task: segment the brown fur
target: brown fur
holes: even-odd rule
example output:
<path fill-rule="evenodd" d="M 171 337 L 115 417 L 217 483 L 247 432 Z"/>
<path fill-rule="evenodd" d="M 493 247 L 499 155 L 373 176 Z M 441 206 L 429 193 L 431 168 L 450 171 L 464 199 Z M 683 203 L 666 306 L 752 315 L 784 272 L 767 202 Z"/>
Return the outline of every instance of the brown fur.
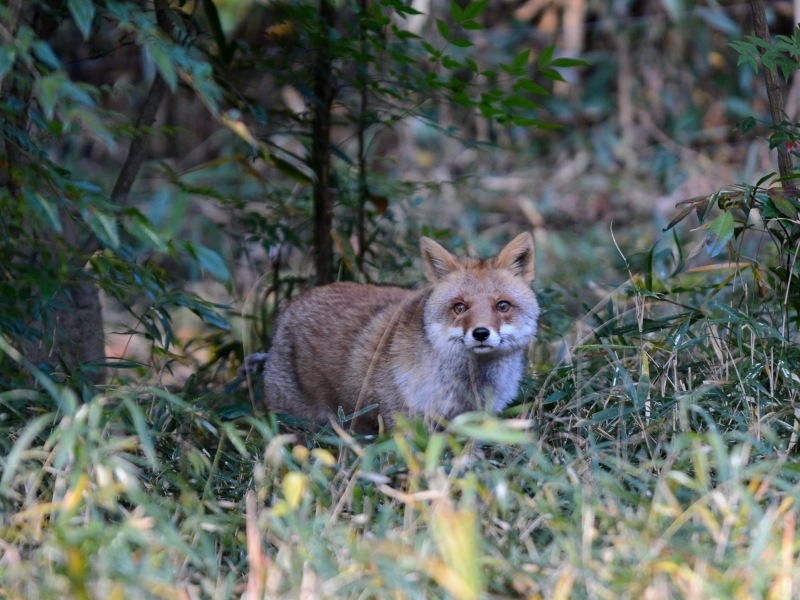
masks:
<path fill-rule="evenodd" d="M 535 332 L 538 305 L 530 286 L 534 273 L 533 239 L 529 234 L 519 235 L 498 256 L 483 260 L 454 256 L 432 240 L 423 237 L 421 247 L 431 285 L 416 290 L 341 282 L 314 288 L 291 301 L 279 316 L 264 372 L 265 397 L 269 409 L 326 424 L 340 406 L 348 416 L 373 403 L 379 407 L 357 418 L 354 428 L 365 431 L 377 430 L 379 413 L 387 427 L 394 427 L 396 414 L 420 413 L 433 418 L 449 418 L 467 410 L 487 408 L 501 409 L 513 399 L 524 367 L 527 346 Z M 472 332 L 481 327 L 492 333 L 485 342 L 479 342 Z M 510 302 L 512 309 L 503 313 L 497 308 L 500 301 Z M 456 315 L 454 304 L 462 302 L 467 309 Z M 491 406 L 495 399 L 501 406 Z"/>

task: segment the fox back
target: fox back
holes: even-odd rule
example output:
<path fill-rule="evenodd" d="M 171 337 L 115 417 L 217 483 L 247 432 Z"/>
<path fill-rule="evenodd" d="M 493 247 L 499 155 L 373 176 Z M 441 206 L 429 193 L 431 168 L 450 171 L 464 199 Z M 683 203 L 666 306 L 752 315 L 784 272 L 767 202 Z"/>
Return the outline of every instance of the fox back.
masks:
<path fill-rule="evenodd" d="M 384 427 L 394 427 L 396 414 L 421 414 L 433 422 L 472 410 L 502 411 L 515 397 L 524 371 L 528 346 L 535 335 L 540 307 L 530 286 L 534 277 L 534 246 L 531 234 L 523 233 L 510 242 L 497 256 L 485 259 L 455 256 L 429 238 L 421 239 L 421 249 L 430 283 L 418 290 L 350 283 L 334 283 L 309 290 L 288 303 L 279 316 L 264 370 L 264 391 L 268 410 L 294 415 L 325 424 L 341 409 L 350 416 L 373 404 L 378 406 L 355 418 L 350 426 L 360 431 L 376 431 L 382 419 Z"/>

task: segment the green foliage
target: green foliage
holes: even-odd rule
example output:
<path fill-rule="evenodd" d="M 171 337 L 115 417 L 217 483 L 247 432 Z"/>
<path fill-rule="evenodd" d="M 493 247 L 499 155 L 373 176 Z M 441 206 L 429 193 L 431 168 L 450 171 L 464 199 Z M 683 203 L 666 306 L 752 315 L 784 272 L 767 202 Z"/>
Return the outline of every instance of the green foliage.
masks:
<path fill-rule="evenodd" d="M 210 303 L 173 286 L 166 272 L 152 264 L 159 255 L 178 261 L 197 260 L 201 267 L 223 282 L 229 282 L 229 273 L 219 254 L 205 247 L 163 237 L 142 212 L 120 202 L 95 181 L 89 181 L 52 161 L 46 149 L 73 142 L 85 135 L 95 136 L 110 148 L 126 143 L 126 116 L 103 107 L 98 100 L 107 91 L 88 83 L 74 83 L 46 39 L 27 22 L 15 21 L 10 7 L 1 7 L 0 17 L 12 26 L 13 37 L 2 46 L 3 93 L 1 107 L 7 183 L 0 192 L 0 211 L 3 215 L 0 259 L 4 266 L 0 280 L 0 330 L 21 347 L 43 347 L 55 352 L 61 327 L 66 338 L 91 336 L 91 328 L 84 320 L 77 331 L 66 326 L 63 314 L 77 311 L 72 303 L 78 282 L 96 296 L 98 289 L 119 301 L 138 317 L 147 337 L 168 352 L 173 339 L 169 312 L 179 306 L 187 307 L 212 325 L 228 327 Z M 101 25 L 131 36 L 153 59 L 163 77 L 174 89 L 178 77 L 198 94 L 214 116 L 220 91 L 207 64 L 199 61 L 187 51 L 187 46 L 172 41 L 172 33 L 157 29 L 151 11 L 144 11 L 135 3 L 111 2 L 100 5 L 85 0 L 68 2 L 69 13 L 55 13 L 59 25 L 73 21 L 85 39 Z M 95 355 L 93 365 L 80 364 L 85 357 L 66 356 L 48 367 L 73 378 L 76 385 L 83 383 L 81 368 L 102 369 L 104 361 Z M 185 21 L 171 20 L 176 39 L 186 38 Z M 8 377 L 14 368 L 3 360 L 2 377 Z M 37 3 L 36 11 L 49 10 Z M 135 306 L 145 296 L 149 302 Z M 100 312 L 99 301 L 91 311 Z M 136 137 L 147 134 L 138 130 Z"/>

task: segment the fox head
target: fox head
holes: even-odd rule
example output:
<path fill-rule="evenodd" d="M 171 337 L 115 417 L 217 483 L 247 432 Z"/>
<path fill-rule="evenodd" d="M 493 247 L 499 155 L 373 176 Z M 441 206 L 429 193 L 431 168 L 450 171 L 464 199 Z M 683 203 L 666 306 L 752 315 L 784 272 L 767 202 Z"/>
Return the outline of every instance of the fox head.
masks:
<path fill-rule="evenodd" d="M 536 332 L 539 309 L 535 294 L 530 287 L 535 275 L 535 250 L 531 233 L 522 233 L 510 242 L 497 256 L 485 259 L 455 256 L 430 238 L 421 238 L 421 250 L 431 287 L 424 314 L 425 330 L 429 340 L 437 349 L 449 353 L 493 356 L 526 349 Z"/>

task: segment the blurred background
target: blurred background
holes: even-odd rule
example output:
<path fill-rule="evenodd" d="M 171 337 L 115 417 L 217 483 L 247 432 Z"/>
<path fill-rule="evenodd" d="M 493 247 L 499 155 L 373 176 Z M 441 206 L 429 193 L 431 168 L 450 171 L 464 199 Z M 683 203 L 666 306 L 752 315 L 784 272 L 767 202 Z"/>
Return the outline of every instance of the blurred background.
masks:
<path fill-rule="evenodd" d="M 149 219 L 159 236 L 211 250 L 193 261 L 142 250 L 138 260 L 164 269 L 166 280 L 215 303 L 232 327 L 224 331 L 185 308 L 173 313 L 167 369 L 157 375 L 179 384 L 200 365 L 217 364 L 221 378 L 231 377 L 241 356 L 268 345 L 271 317 L 282 302 L 314 282 L 317 157 L 316 135 L 322 125 L 330 130 L 329 171 L 322 195 L 332 207 L 330 278 L 412 285 L 423 278 L 416 242 L 421 234 L 432 235 L 456 253 L 488 256 L 523 229 L 534 230 L 537 248 L 537 282 L 545 307 L 575 319 L 642 268 L 647 251 L 662 237 L 659 248 L 694 247 L 705 238 L 693 214 L 673 232 L 662 233 L 681 200 L 707 195 L 738 182 L 754 182 L 777 165 L 764 140 L 770 120 L 763 79 L 729 44 L 752 32 L 749 3 L 681 0 L 488 0 L 466 15 L 468 4 L 431 0 L 374 3 L 286 4 L 248 0 L 201 1 L 172 2 L 172 39 L 195 62 L 209 66 L 208 81 L 223 92 L 204 94 L 199 82 L 173 68 L 173 89 L 160 101 L 141 169 L 127 201 Z M 168 76 L 177 55 L 162 56 L 119 22 L 96 20 L 92 35 L 85 38 L 74 20 L 64 20 L 48 42 L 72 81 L 96 87 L 100 105 L 122 138 L 136 120 L 155 76 Z M 51 159 L 110 191 L 128 153 L 128 141 L 109 140 L 85 125 L 76 135 L 47 142 Z M 105 293 L 103 297 L 107 355 L 148 362 L 160 325 L 151 314 L 154 334 L 140 317 L 153 297 Z M 791 35 L 798 19 L 790 2 L 774 1 L 765 6 L 772 34 Z M 795 119 L 800 92 L 795 80 L 786 84 L 788 118 Z M 318 120 L 319 89 L 328 94 L 328 125 Z M 757 119 L 756 128 L 742 135 L 735 125 L 747 116 Z M 674 267 L 672 250 L 654 262 L 665 273 Z M 367 27 L 353 16 L 374 11 Z M 152 19 L 152 7 L 142 4 L 142 19 Z M 701 253 L 694 265 L 715 260 Z"/>

